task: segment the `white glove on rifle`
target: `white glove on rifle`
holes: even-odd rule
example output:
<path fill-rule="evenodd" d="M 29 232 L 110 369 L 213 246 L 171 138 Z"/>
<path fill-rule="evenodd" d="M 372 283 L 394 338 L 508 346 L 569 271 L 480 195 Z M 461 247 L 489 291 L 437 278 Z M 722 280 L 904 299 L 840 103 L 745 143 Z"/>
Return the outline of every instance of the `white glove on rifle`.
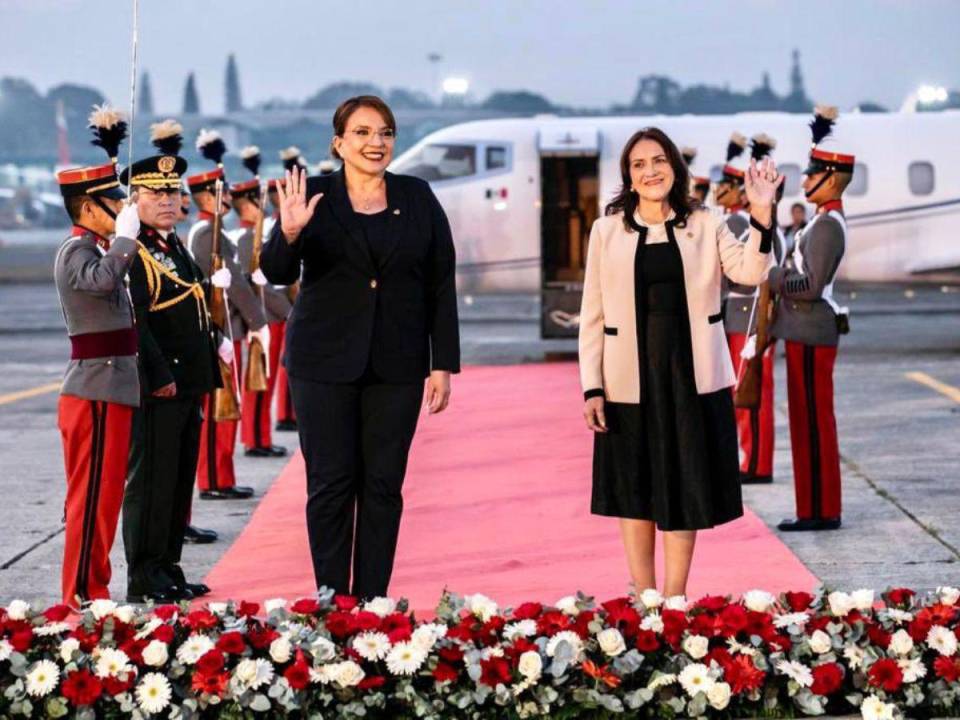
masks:
<path fill-rule="evenodd" d="M 269 325 L 265 324 L 263 327 L 256 331 L 248 331 L 246 338 L 249 346 L 251 340 L 255 338 L 259 340 L 263 348 L 265 356 L 269 359 L 270 338 L 269 329 Z"/>
<path fill-rule="evenodd" d="M 229 339 L 224 339 L 222 340 L 218 349 L 218 354 L 220 358 L 224 363 L 229 365 L 233 363 L 235 356 L 233 343 Z"/>
<path fill-rule="evenodd" d="M 130 239 L 137 239 L 140 227 L 140 221 L 136 202 L 124 205 L 118 214 L 115 223 L 115 235 L 118 237 L 124 237 Z"/>
<path fill-rule="evenodd" d="M 251 276 L 251 280 L 255 285 L 260 286 L 264 286 L 268 284 L 268 280 L 260 268 L 259 268 L 253 272 Z"/>
<path fill-rule="evenodd" d="M 757 352 L 756 343 L 756 335 L 750 335 L 744 345 L 740 353 L 740 357 L 745 360 L 749 360 L 755 357 Z"/>
<path fill-rule="evenodd" d="M 232 276 L 230 271 L 227 267 L 223 267 L 213 273 L 210 279 L 212 286 L 223 289 L 229 288 L 232 280 Z"/>

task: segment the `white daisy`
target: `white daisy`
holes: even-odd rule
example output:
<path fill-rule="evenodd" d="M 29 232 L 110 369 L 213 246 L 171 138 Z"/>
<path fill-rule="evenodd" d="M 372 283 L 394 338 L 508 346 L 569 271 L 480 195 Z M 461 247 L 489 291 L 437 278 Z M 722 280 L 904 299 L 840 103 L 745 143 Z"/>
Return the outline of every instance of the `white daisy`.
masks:
<path fill-rule="evenodd" d="M 640 625 L 641 629 L 652 631 L 656 633 L 662 633 L 664 629 L 662 618 L 658 613 L 654 613 L 643 618 Z"/>
<path fill-rule="evenodd" d="M 87 608 L 94 616 L 98 620 L 102 619 L 112 614 L 117 609 L 117 603 L 109 599 L 96 599 L 91 602 Z"/>
<path fill-rule="evenodd" d="M 894 720 L 895 705 L 892 703 L 885 703 L 875 696 L 871 695 L 864 699 L 860 706 L 863 720 Z"/>
<path fill-rule="evenodd" d="M 274 670 L 271 663 L 263 659 L 245 659 L 238 663 L 234 671 L 234 678 L 242 688 L 254 690 L 271 681 L 274 676 Z"/>
<path fill-rule="evenodd" d="M 554 657 L 561 642 L 565 641 L 571 646 L 574 662 L 579 661 L 582 655 L 583 649 L 583 644 L 582 640 L 578 634 L 572 631 L 562 631 L 551 637 L 546 646 L 546 654 L 550 657 Z"/>
<path fill-rule="evenodd" d="M 958 644 L 956 635 L 946 627 L 939 625 L 935 625 L 929 630 L 926 640 L 927 645 L 938 652 L 942 656 L 952 657 L 957 652 Z"/>
<path fill-rule="evenodd" d="M 750 645 L 746 644 L 742 644 L 732 637 L 727 639 L 727 645 L 731 653 L 744 655 L 752 657 L 758 653 L 757 649 Z"/>
<path fill-rule="evenodd" d="M 423 649 L 410 642 L 402 642 L 393 646 L 386 656 L 387 669 L 394 675 L 412 675 L 419 670 L 427 656 Z"/>
<path fill-rule="evenodd" d="M 531 619 L 523 620 L 511 623 L 505 626 L 503 631 L 503 635 L 506 640 L 512 642 L 521 637 L 531 637 L 537 634 L 537 623 Z"/>
<path fill-rule="evenodd" d="M 71 630 L 71 624 L 64 622 L 58 622 L 56 623 L 49 623 L 34 629 L 34 634 L 37 636 L 44 637 L 56 635 Z"/>
<path fill-rule="evenodd" d="M 170 683 L 162 673 L 152 672 L 143 676 L 136 689 L 136 696 L 139 707 L 146 713 L 155 714 L 162 712 L 169 704 L 172 694 Z"/>
<path fill-rule="evenodd" d="M 803 687 L 810 687 L 813 683 L 812 670 L 801 663 L 794 661 L 781 660 L 775 664 L 776 671 L 790 678 Z"/>
<path fill-rule="evenodd" d="M 44 697 L 53 691 L 58 685 L 60 672 L 58 666 L 53 661 L 47 660 L 40 660 L 33 665 L 26 675 L 26 685 L 27 693 L 33 697 Z"/>
<path fill-rule="evenodd" d="M 163 621 L 157 618 L 152 618 L 136 633 L 135 638 L 139 640 L 145 639 L 148 637 L 163 624 Z"/>
<path fill-rule="evenodd" d="M 715 683 L 714 679 L 710 677 L 708 667 L 700 663 L 692 663 L 684 668 L 679 674 L 677 679 L 684 690 L 690 697 L 694 697 L 700 692 L 708 693 Z"/>
<path fill-rule="evenodd" d="M 914 649 L 914 642 L 910 634 L 903 629 L 898 629 L 891 637 L 888 650 L 891 654 L 899 656 L 906 656 Z"/>
<path fill-rule="evenodd" d="M 384 597 L 377 597 L 363 604 L 363 610 L 374 614 L 382 618 L 394 612 L 396 608 L 396 601 L 390 598 Z"/>
<path fill-rule="evenodd" d="M 370 661 L 376 661 L 384 659 L 390 651 L 391 644 L 387 634 L 380 632 L 365 632 L 356 636 L 352 642 L 352 646 L 363 659 Z"/>
<path fill-rule="evenodd" d="M 778 616 L 774 618 L 774 625 L 778 628 L 782 629 L 794 625 L 798 626 L 802 628 L 808 621 L 810 617 L 806 612 L 797 612 Z"/>
<path fill-rule="evenodd" d="M 852 671 L 862 667 L 865 656 L 864 651 L 858 647 L 853 645 L 849 645 L 844 648 L 843 655 Z"/>
<path fill-rule="evenodd" d="M 902 658 L 897 661 L 903 675 L 903 679 L 904 683 L 913 683 L 926 676 L 927 672 L 926 668 L 920 658 Z"/>
<path fill-rule="evenodd" d="M 881 614 L 896 624 L 903 624 L 908 623 L 913 620 L 914 616 L 912 613 L 895 608 L 888 608 Z"/>
<path fill-rule="evenodd" d="M 652 678 L 648 683 L 647 688 L 651 690 L 656 690 L 662 687 L 673 684 L 677 681 L 677 676 L 674 674 L 661 674 Z"/>
<path fill-rule="evenodd" d="M 177 650 L 176 655 L 177 659 L 182 663 L 186 665 L 193 665 L 205 654 L 211 650 L 214 649 L 215 645 L 210 638 L 204 635 L 192 634 Z"/>
<path fill-rule="evenodd" d="M 99 653 L 96 662 L 95 671 L 97 676 L 102 678 L 115 677 L 130 672 L 134 669 L 127 654 L 121 650 L 110 648 L 103 648 Z"/>

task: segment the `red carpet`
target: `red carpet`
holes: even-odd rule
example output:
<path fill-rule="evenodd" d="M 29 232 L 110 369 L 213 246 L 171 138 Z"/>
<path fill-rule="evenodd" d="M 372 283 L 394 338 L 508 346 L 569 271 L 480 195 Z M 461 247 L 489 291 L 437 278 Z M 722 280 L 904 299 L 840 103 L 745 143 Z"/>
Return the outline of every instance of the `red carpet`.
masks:
<path fill-rule="evenodd" d="M 590 515 L 591 434 L 584 426 L 575 364 L 565 363 L 498 367 L 470 367 L 454 379 L 452 406 L 438 417 L 422 416 L 413 447 L 404 491 L 405 510 L 390 595 L 410 598 L 413 609 L 432 610 L 444 587 L 462 594 L 482 592 L 505 606 L 532 599 L 550 603 L 579 589 L 602 600 L 625 594 L 629 581 L 616 520 Z M 238 539 L 206 578 L 217 599 L 295 598 L 314 592 L 304 520 L 305 482 L 302 458 L 298 454 L 283 471 Z M 757 587 L 776 593 L 786 589 L 812 589 L 819 582 L 752 512 L 737 521 L 700 534 L 688 595 L 740 593 Z"/>

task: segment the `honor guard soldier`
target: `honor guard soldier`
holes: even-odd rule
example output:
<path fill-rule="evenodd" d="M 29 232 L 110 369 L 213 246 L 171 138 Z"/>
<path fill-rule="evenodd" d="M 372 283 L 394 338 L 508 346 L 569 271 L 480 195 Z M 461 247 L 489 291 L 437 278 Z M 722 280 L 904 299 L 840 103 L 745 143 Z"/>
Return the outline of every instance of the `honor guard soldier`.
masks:
<path fill-rule="evenodd" d="M 817 206 L 815 218 L 798 234 L 793 253 L 793 269 L 779 267 L 771 270 L 769 281 L 771 289 L 779 295 L 777 314 L 772 329 L 773 335 L 786 341 L 789 420 L 797 509 L 796 518 L 782 521 L 778 526 L 783 531 L 825 530 L 840 528 L 841 523 L 841 475 L 834 405 L 833 373 L 839 337 L 849 331 L 847 313 L 832 298 L 833 282 L 845 250 L 846 226 L 841 196 L 853 178 L 855 156 L 821 149 L 818 145 L 830 134 L 837 116 L 836 108 L 817 106 L 811 126 L 813 143 L 803 185 L 806 198 Z"/>
<path fill-rule="evenodd" d="M 152 126 L 153 142 L 161 153 L 132 163 L 121 175 L 121 183 L 128 182 L 135 192 L 141 224 L 138 253 L 130 272 L 130 291 L 136 315 L 143 401 L 134 416 L 129 475 L 124 502 L 123 534 L 128 568 L 128 601 L 172 602 L 206 595 L 210 589 L 202 583 L 188 583 L 179 564 L 189 515 L 200 440 L 202 399 L 220 383 L 217 367 L 217 346 L 208 314 L 202 274 L 173 229 L 181 214 L 181 178 L 188 164 L 175 153 L 180 147 L 179 126 L 169 121 Z"/>
<path fill-rule="evenodd" d="M 742 484 L 759 484 L 772 482 L 774 444 L 774 361 L 775 343 L 770 343 L 764 350 L 760 363 L 760 401 L 757 406 L 748 408 L 737 407 L 736 412 L 741 461 L 740 478 Z M 724 305 L 724 325 L 733 364 L 739 380 L 742 376 L 744 361 L 743 352 L 749 336 L 757 332 L 759 314 L 768 310 L 759 305 L 760 293 L 757 287 L 728 283 L 727 301 Z M 758 164 L 776 148 L 776 140 L 762 133 L 751 138 L 751 157 Z M 782 261 L 783 253 L 782 236 L 777 226 L 777 233 L 774 237 L 773 249 L 777 265 Z M 747 236 L 745 232 L 739 239 L 746 242 Z M 782 182 L 777 191 L 782 192 Z"/>
<path fill-rule="evenodd" d="M 681 153 L 685 162 L 691 170 L 690 177 L 690 195 L 697 200 L 700 204 L 705 205 L 710 192 L 710 178 L 693 175 L 692 165 L 698 153 L 697 149 L 692 147 L 683 147 Z"/>
<path fill-rule="evenodd" d="M 749 214 L 746 209 L 744 187 L 744 170 L 732 165 L 733 161 L 744 153 L 747 141 L 743 135 L 735 132 L 731 136 L 727 147 L 726 162 L 722 168 L 721 178 L 717 184 L 715 194 L 716 203 L 727 213 L 727 224 L 730 230 L 738 238 L 749 229 Z"/>
<path fill-rule="evenodd" d="M 108 599 L 111 574 L 110 554 L 120 516 L 127 472 L 133 410 L 140 404 L 140 386 L 137 365 L 137 338 L 132 307 L 124 280 L 136 255 L 139 224 L 136 205 L 121 206 L 125 196 L 119 184 L 116 168 L 119 146 L 126 136 L 127 124 L 118 112 L 105 106 L 95 107 L 90 119 L 94 142 L 109 154 L 109 164 L 64 170 L 57 177 L 65 207 L 74 225 L 71 234 L 59 249 L 55 259 L 54 278 L 71 346 L 71 354 L 62 385 L 58 408 L 58 424 L 62 440 L 67 486 L 65 505 L 65 542 L 61 581 L 63 602 L 76 609 L 87 600 Z"/>
<path fill-rule="evenodd" d="M 241 228 L 235 235 L 239 267 L 248 278 L 267 318 L 270 341 L 268 356 L 255 340 L 250 345 L 241 406 L 241 438 L 247 456 L 278 457 L 286 455 L 286 449 L 272 444 L 271 409 L 282 347 L 285 323 L 292 306 L 286 288 L 270 285 L 259 267 L 259 258 L 265 231 L 264 225 L 266 208 L 261 206 L 265 199 L 259 175 L 261 156 L 257 146 L 248 146 L 241 151 L 243 165 L 254 175 L 253 179 L 233 185 L 231 191 L 234 209 L 240 219 Z"/>
<path fill-rule="evenodd" d="M 227 310 L 217 322 L 225 324 L 220 329 L 233 348 L 233 357 L 229 365 L 232 384 L 239 391 L 242 375 L 242 341 L 249 331 L 265 348 L 269 347 L 268 329 L 264 312 L 248 281 L 237 263 L 235 247 L 222 228 L 222 220 L 231 208 L 232 199 L 225 178 L 222 160 L 227 148 L 216 131 L 200 130 L 196 145 L 200 154 L 217 165 L 214 169 L 188 177 L 187 183 L 198 210 L 198 220 L 191 229 L 188 238 L 188 248 L 203 272 L 211 274 L 211 282 L 224 294 Z M 237 419 L 216 418 L 215 398 L 212 394 L 206 400 L 198 469 L 198 482 L 201 500 L 243 499 L 253 496 L 253 488 L 236 485 L 234 458 L 238 427 Z M 215 225 L 219 234 L 214 238 Z"/>

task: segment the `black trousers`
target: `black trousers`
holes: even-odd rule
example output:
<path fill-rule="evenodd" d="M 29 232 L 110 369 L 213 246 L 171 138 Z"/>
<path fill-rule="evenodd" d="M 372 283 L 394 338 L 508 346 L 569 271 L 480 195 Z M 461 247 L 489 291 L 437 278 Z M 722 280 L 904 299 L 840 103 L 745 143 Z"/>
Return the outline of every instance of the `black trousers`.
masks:
<path fill-rule="evenodd" d="M 302 453 L 306 464 L 308 495 L 306 517 L 316 585 L 364 598 L 386 595 L 392 571 L 403 504 L 401 492 L 408 456 L 423 398 L 423 383 L 386 384 L 368 372 L 355 383 L 331 384 L 290 377 Z M 353 584 L 350 588 L 352 554 Z"/>
<path fill-rule="evenodd" d="M 201 425 L 201 397 L 190 397 L 165 400 L 148 399 L 134 412 L 127 482 L 123 506 L 123 537 L 128 570 L 128 593 L 137 595 L 183 583 L 183 574 L 179 567 L 185 530 L 188 520 L 198 459 Z"/>

